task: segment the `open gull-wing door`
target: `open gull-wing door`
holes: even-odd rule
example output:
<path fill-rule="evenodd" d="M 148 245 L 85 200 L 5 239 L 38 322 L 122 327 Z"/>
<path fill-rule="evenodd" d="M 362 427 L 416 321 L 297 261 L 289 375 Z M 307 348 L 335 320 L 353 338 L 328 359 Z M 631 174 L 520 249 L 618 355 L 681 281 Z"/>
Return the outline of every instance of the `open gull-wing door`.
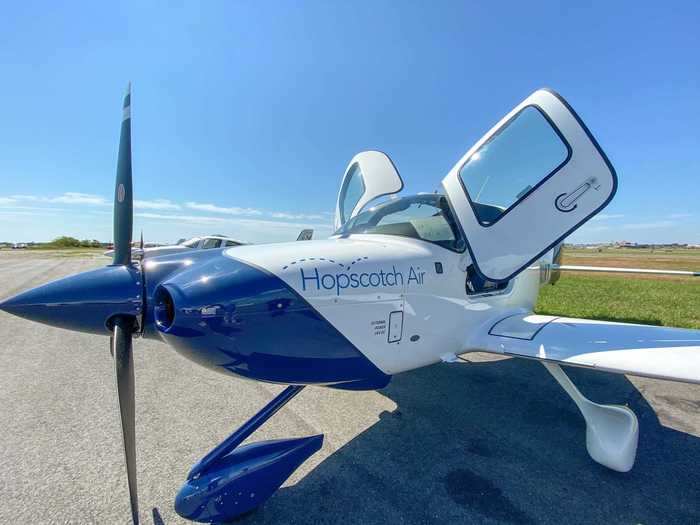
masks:
<path fill-rule="evenodd" d="M 363 151 L 354 156 L 347 168 L 343 177 L 336 205 L 335 220 L 335 226 L 336 230 L 351 218 L 361 211 L 367 203 L 378 197 L 397 193 L 403 189 L 403 182 L 396 168 L 389 157 L 385 153 L 377 151 Z"/>
<path fill-rule="evenodd" d="M 445 177 L 442 184 L 465 235 L 475 268 L 487 280 L 496 282 L 509 280 L 562 240 L 607 205 L 614 195 L 617 185 L 616 174 L 605 154 L 584 124 L 564 99 L 553 91 L 541 89 L 535 92 L 518 105 L 473 146 Z"/>

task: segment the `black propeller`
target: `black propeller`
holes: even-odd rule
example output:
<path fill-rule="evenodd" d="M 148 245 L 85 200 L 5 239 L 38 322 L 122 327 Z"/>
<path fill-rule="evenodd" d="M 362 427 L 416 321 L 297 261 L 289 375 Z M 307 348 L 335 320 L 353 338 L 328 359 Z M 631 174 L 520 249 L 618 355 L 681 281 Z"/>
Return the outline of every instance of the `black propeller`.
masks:
<path fill-rule="evenodd" d="M 131 118 L 130 114 L 131 100 L 131 91 L 129 83 L 123 105 L 123 118 L 121 126 L 114 203 L 113 229 L 114 239 L 114 250 L 113 265 L 127 265 L 131 263 L 131 248 L 133 217 L 132 173 L 131 152 Z"/>
<path fill-rule="evenodd" d="M 143 297 L 143 275 L 139 266 L 132 263 L 132 252 L 131 248 L 133 212 L 131 146 L 131 121 L 130 116 L 131 96 L 129 87 L 124 98 L 114 200 L 114 257 L 111 265 L 70 276 L 38 286 L 0 302 L 0 310 L 22 317 L 53 326 L 96 334 L 104 334 L 106 326 L 111 332 L 110 350 L 115 360 L 115 375 L 133 523 L 139 524 L 135 459 L 135 404 L 132 341 L 134 333 L 139 330 L 145 304 Z"/>
<path fill-rule="evenodd" d="M 136 472 L 135 441 L 135 398 L 132 342 L 133 322 L 124 318 L 118 318 L 115 323 L 111 340 L 113 354 L 115 361 L 115 369 L 122 435 L 126 462 L 128 484 L 133 523 L 139 524 Z"/>
<path fill-rule="evenodd" d="M 115 362 L 115 371 L 119 410 L 133 523 L 137 525 L 139 521 L 136 473 L 135 424 L 135 398 L 132 341 L 135 324 L 133 317 L 119 316 L 114 319 L 113 335 L 111 339 L 111 349 Z M 121 127 L 114 201 L 114 250 L 113 265 L 130 265 L 133 218 L 132 169 L 131 154 L 131 91 L 130 83 L 123 101 L 123 117 Z"/>

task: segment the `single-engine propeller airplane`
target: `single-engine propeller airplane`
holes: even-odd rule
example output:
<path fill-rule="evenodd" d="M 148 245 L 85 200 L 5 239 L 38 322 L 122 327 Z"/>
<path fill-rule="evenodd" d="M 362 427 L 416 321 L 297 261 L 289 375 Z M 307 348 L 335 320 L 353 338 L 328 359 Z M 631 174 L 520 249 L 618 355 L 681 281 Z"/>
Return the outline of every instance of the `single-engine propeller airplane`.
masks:
<path fill-rule="evenodd" d="M 578 406 L 587 424 L 586 445 L 592 459 L 616 471 L 629 471 L 635 462 L 639 423 L 628 407 L 596 404 L 583 397 L 560 366 L 569 365 L 692 383 L 700 383 L 700 331 L 548 316 L 532 314 L 540 287 L 558 278 L 562 240 L 606 206 L 616 193 L 617 176 L 608 158 L 574 110 L 555 92 L 544 89 L 532 93 L 493 127 L 459 161 L 442 181 L 443 193 L 397 197 L 404 184 L 389 156 L 377 151 L 362 151 L 350 161 L 342 180 L 335 213 L 336 233 L 326 240 L 243 246 L 153 257 L 140 262 L 132 261 L 131 91 L 124 98 L 114 204 L 114 254 L 112 264 L 37 287 L 1 302 L 1 310 L 49 325 L 96 334 L 110 335 L 133 521 L 138 524 L 134 415 L 135 410 L 132 338 L 138 336 L 162 340 L 188 359 L 220 373 L 288 386 L 264 408 L 194 465 L 175 500 L 175 509 L 183 518 L 203 522 L 226 522 L 261 505 L 281 486 L 291 473 L 322 446 L 323 435 L 239 445 L 307 385 L 349 390 L 379 389 L 389 384 L 392 375 L 443 361 L 452 363 L 468 352 L 477 351 L 540 360 Z M 367 206 L 378 197 L 388 197 L 372 207 Z"/>

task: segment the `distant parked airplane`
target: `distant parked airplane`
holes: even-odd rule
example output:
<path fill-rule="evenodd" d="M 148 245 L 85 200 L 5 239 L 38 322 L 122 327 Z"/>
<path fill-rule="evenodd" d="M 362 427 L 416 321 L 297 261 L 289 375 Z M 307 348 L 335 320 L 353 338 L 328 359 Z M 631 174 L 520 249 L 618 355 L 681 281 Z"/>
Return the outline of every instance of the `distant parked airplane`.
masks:
<path fill-rule="evenodd" d="M 314 230 L 312 229 L 303 229 L 297 238 L 297 241 L 307 241 L 312 239 L 313 234 Z"/>
<path fill-rule="evenodd" d="M 204 249 L 227 248 L 245 245 L 249 243 L 221 235 L 216 234 L 200 237 L 194 237 L 188 240 L 182 239 L 176 244 L 172 245 L 144 247 L 142 239 L 139 248 L 132 248 L 132 257 L 137 259 L 149 258 L 164 255 L 168 255 L 176 253 L 182 253 L 187 250 Z M 295 240 L 300 241 L 311 240 L 313 235 L 313 229 L 303 229 Z M 104 255 L 110 257 L 114 256 L 114 249 L 104 252 Z"/>
<path fill-rule="evenodd" d="M 179 242 L 174 245 L 170 245 L 151 247 L 142 247 L 132 249 L 132 256 L 136 259 L 147 258 L 177 253 L 181 253 L 188 250 L 201 249 L 209 249 L 240 246 L 248 243 L 220 235 L 207 235 L 209 236 L 197 237 Z M 114 256 L 114 249 L 104 252 L 104 255 L 110 257 Z"/>

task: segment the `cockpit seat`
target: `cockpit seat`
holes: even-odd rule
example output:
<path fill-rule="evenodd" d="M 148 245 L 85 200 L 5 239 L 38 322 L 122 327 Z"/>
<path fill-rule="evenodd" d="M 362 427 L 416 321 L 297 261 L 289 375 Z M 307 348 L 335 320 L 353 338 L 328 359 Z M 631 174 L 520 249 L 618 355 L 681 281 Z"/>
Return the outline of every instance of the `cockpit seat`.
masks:
<path fill-rule="evenodd" d="M 396 235 L 416 238 L 420 238 L 420 237 L 415 227 L 409 222 L 401 222 L 397 223 L 385 224 L 375 226 L 372 232 L 377 234 Z"/>

